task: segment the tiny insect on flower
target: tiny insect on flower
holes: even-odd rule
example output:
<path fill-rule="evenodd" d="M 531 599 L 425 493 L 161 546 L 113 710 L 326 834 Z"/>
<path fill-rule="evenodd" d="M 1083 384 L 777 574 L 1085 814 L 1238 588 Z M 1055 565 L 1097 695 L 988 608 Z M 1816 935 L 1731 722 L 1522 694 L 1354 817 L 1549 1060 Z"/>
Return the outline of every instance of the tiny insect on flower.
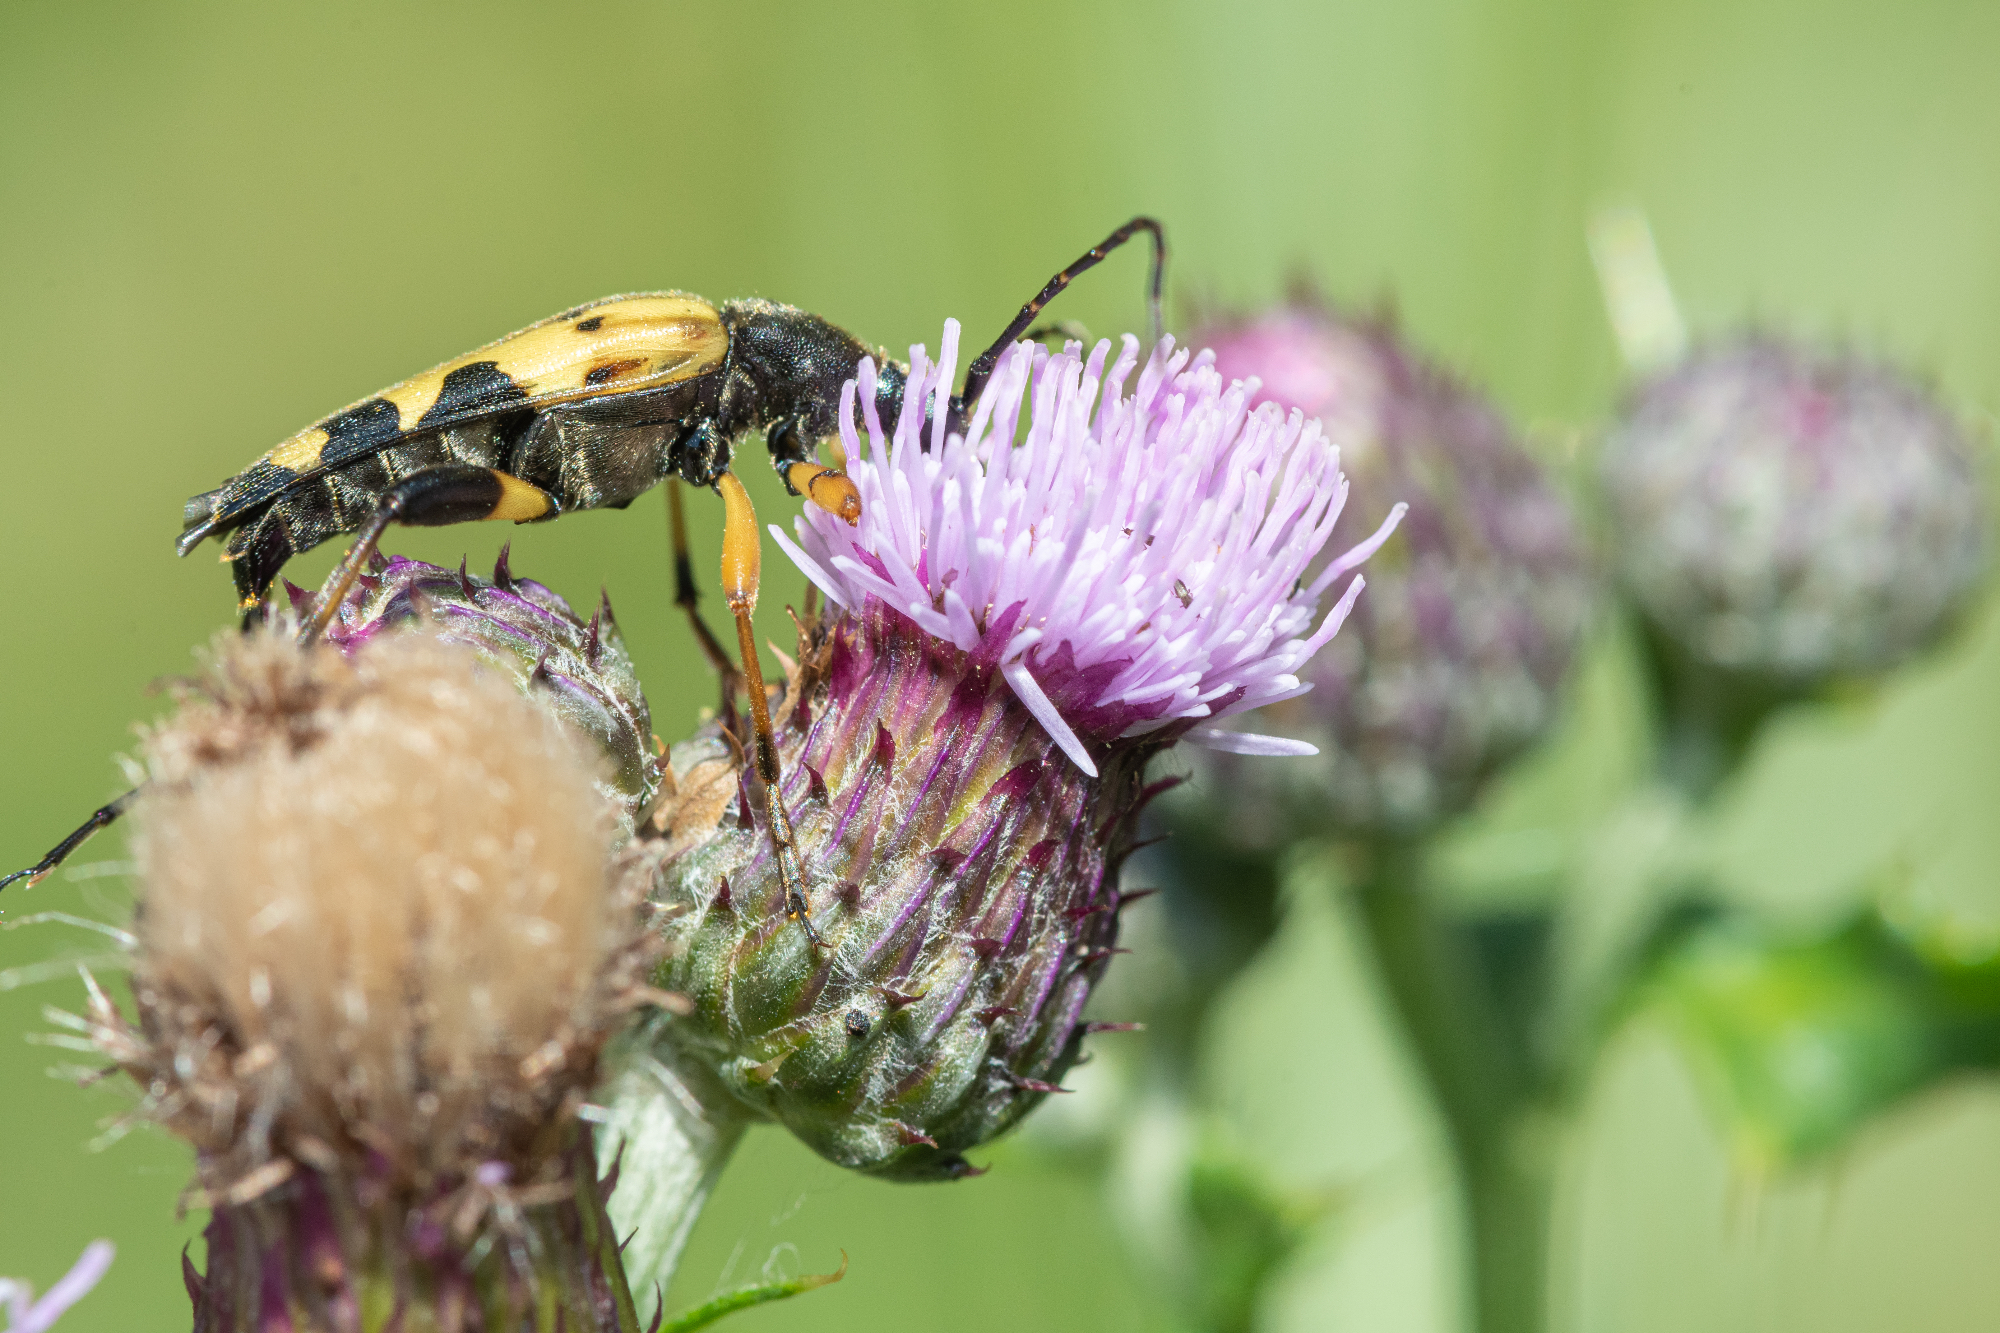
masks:
<path fill-rule="evenodd" d="M 1116 946 L 1120 865 L 1133 843 L 1136 814 L 1162 787 L 1145 783 L 1146 762 L 1181 739 L 1262 754 L 1309 753 L 1309 745 L 1215 729 L 1215 721 L 1303 692 L 1298 670 L 1336 633 L 1362 589 L 1353 569 L 1389 535 L 1400 510 L 1371 539 L 1306 576 L 1329 542 L 1346 493 L 1336 450 L 1302 414 L 1251 405 L 1252 386 L 1226 384 L 1209 360 L 1162 342 L 1142 364 L 1137 340 L 1053 354 L 1027 343 L 1008 351 L 961 437 L 945 427 L 958 327 L 947 323 L 940 362 L 915 349 L 902 413 L 887 431 L 874 413 L 873 367 L 864 362 L 840 413 L 847 471 L 864 500 L 858 526 L 812 512 L 777 541 L 833 605 L 824 617 L 806 617 L 777 721 L 796 832 L 813 870 L 812 920 L 824 950 L 787 924 L 777 873 L 755 827 L 762 806 L 731 740 L 712 731 L 674 750 L 674 785 L 650 823 L 671 950 L 658 984 L 690 995 L 695 1015 L 672 1030 L 670 1055 L 708 1069 L 746 1109 L 781 1120 L 831 1161 L 902 1179 L 965 1175 L 964 1151 L 997 1135 L 1059 1086 L 1086 1033 L 1080 1012 Z"/>

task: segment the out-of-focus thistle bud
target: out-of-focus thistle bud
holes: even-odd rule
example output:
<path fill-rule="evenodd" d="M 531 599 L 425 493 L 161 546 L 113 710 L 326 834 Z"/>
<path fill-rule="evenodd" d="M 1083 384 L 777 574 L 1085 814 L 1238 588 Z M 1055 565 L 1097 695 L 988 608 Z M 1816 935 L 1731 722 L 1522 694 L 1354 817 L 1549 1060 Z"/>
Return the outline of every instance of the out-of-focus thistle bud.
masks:
<path fill-rule="evenodd" d="M 196 1202 L 211 1208 L 205 1276 L 186 1267 L 197 1330 L 637 1329 L 580 1106 L 598 1077 L 599 1051 L 638 1003 L 661 998 L 642 985 L 658 949 L 639 912 L 645 881 L 615 871 L 616 815 L 598 789 L 607 765 L 586 741 L 465 648 L 411 632 L 302 649 L 288 638 L 262 633 L 225 642 L 173 717 L 143 741 L 148 781 L 132 813 L 141 892 L 131 957 L 136 1026 L 94 988 L 87 1023 L 95 1043 L 144 1089 L 140 1110 L 197 1150 Z"/>
<path fill-rule="evenodd" d="M 1261 767 L 1220 760 L 1201 783 L 1213 815 L 1227 822 L 1230 843 L 1273 848 L 1305 831 L 1408 837 L 1469 806 L 1485 778 L 1540 736 L 1555 717 L 1559 691 L 1592 599 L 1592 574 L 1569 506 L 1488 401 L 1410 351 L 1387 322 L 1348 318 L 1307 294 L 1256 319 L 1220 321 L 1195 333 L 1225 376 L 1260 380 L 1259 396 L 1321 419 L 1354 488 L 1349 505 L 1364 530 L 1401 502 L 1409 508 L 1396 539 L 1369 563 L 1369 590 L 1347 631 L 1301 675 L 1317 688 L 1271 711 L 1264 725 L 1316 744 L 1318 757 Z"/>
<path fill-rule="evenodd" d="M 1852 353 L 1818 353 L 1770 336 L 1748 334 L 1698 349 L 1671 369 L 1638 385 L 1602 456 L 1602 477 L 1623 582 L 1658 633 L 1697 664 L 1802 689 L 1832 676 L 1881 673 L 1932 643 L 1965 605 L 1984 572 L 1988 520 L 1980 472 L 1964 432 L 1935 396 L 1899 371 Z"/>
<path fill-rule="evenodd" d="M 1308 577 L 1345 498 L 1336 455 L 1315 424 L 1271 406 L 1255 410 L 1209 363 L 1163 343 L 1141 369 L 1136 339 L 1053 355 L 1025 343 L 1005 355 L 963 438 L 944 433 L 959 330 L 946 324 L 941 365 L 914 348 L 905 410 L 889 436 L 874 416 L 874 367 L 848 385 L 840 417 L 846 466 L 864 501 L 858 527 L 811 509 L 778 542 L 832 604 L 824 616 L 806 616 L 778 715 L 786 798 L 805 867 L 817 948 L 786 907 L 764 826 L 767 808 L 734 740 L 713 730 L 674 750 L 674 783 L 651 823 L 671 950 L 659 982 L 692 998 L 694 1015 L 669 1029 L 670 1058 L 703 1069 L 749 1112 L 778 1119 L 831 1161 L 889 1177 L 935 1180 L 968 1172 L 963 1153 L 1006 1129 L 1056 1087 L 1080 1050 L 1083 1007 L 1116 944 L 1120 865 L 1132 845 L 1134 817 L 1155 791 L 1142 776 L 1147 760 L 1182 739 L 1290 754 L 1301 745 L 1213 729 L 1214 721 L 1302 690 L 1296 673 L 1335 633 L 1361 589 L 1354 577 L 1330 613 L 1321 599 L 1365 551 Z"/>
<path fill-rule="evenodd" d="M 653 797 L 660 775 L 648 706 L 605 593 L 587 623 L 561 597 L 538 582 L 512 574 L 503 547 L 490 581 L 468 573 L 463 563 L 456 571 L 399 556 L 377 559 L 349 593 L 326 632 L 326 640 L 350 653 L 388 631 L 418 625 L 440 640 L 470 646 L 481 659 L 507 673 L 542 706 L 596 742 L 610 763 L 610 772 L 598 780 L 600 789 L 620 811 L 624 832 Z M 291 588 L 295 609 L 303 609 L 311 595 Z"/>

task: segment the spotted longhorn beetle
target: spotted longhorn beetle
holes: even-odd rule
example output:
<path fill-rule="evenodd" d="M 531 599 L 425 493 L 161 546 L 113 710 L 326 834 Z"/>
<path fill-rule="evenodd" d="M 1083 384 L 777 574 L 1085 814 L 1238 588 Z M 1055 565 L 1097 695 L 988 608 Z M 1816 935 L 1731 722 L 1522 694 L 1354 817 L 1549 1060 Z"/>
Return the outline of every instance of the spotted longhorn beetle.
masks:
<path fill-rule="evenodd" d="M 760 429 L 785 488 L 853 524 L 861 517 L 860 494 L 840 470 L 817 462 L 819 445 L 837 433 L 841 391 L 866 356 L 877 362 L 876 412 L 891 421 L 902 407 L 909 368 L 805 310 L 755 298 L 713 304 L 685 292 L 613 296 L 562 312 L 382 391 L 294 434 L 222 485 L 187 501 L 177 550 L 184 556 L 210 536 L 224 541 L 247 627 L 260 618 L 265 595 L 287 559 L 341 533 L 358 534 L 300 628 L 302 642 L 319 637 L 391 524 L 437 526 L 475 520 L 543 521 L 577 509 L 621 508 L 662 480 L 667 480 L 675 548 L 676 597 L 731 698 L 739 670 L 699 616 L 676 483 L 713 488 L 725 503 L 721 584 L 738 632 L 741 684 L 750 702 L 759 776 L 767 793 L 770 831 L 790 914 L 817 944 L 790 822 L 780 793 L 778 756 L 750 618 L 758 596 L 760 537 L 749 496 L 730 468 L 736 441 Z M 1154 338 L 1160 337 L 1165 245 L 1161 224 L 1143 215 L 1126 223 L 1052 277 L 969 367 L 963 387 L 947 404 L 947 431 L 960 431 L 1006 349 L 1030 330 L 1041 309 L 1076 278 L 1143 231 L 1154 243 L 1148 291 Z M 107 804 L 34 866 L 0 880 L 37 882 L 130 804 L 136 789 Z"/>

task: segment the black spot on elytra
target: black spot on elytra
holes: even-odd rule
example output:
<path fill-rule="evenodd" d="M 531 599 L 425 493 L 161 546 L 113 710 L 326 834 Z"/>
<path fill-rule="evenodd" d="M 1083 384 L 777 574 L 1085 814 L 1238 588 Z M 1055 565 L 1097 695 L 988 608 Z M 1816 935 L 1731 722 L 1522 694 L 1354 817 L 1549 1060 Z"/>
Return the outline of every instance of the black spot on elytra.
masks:
<path fill-rule="evenodd" d="M 643 359 L 628 359 L 594 366 L 586 375 L 584 382 L 586 386 L 599 386 L 610 382 L 623 374 L 641 367 L 645 364 Z"/>
<path fill-rule="evenodd" d="M 400 414 L 395 404 L 378 397 L 364 402 L 321 423 L 328 436 L 319 458 L 320 469 L 337 467 L 346 462 L 377 451 L 401 437 Z"/>
<path fill-rule="evenodd" d="M 418 420 L 417 429 L 428 429 L 451 422 L 487 414 L 524 401 L 528 394 L 492 360 L 468 364 L 449 372 L 443 379 L 436 403 Z"/>
<path fill-rule="evenodd" d="M 580 333 L 587 333 L 594 332 L 600 328 L 604 321 L 604 316 L 598 315 L 580 321 L 574 326 L 576 331 Z"/>

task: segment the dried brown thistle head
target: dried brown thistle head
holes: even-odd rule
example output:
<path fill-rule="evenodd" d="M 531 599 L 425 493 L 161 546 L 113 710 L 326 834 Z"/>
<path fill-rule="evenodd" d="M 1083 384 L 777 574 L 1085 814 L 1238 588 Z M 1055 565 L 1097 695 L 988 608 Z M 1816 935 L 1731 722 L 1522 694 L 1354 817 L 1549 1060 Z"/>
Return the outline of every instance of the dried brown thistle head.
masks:
<path fill-rule="evenodd" d="M 594 785 L 605 763 L 596 748 L 463 647 L 402 632 L 383 636 L 347 655 L 264 633 L 219 643 L 207 673 L 182 687 L 182 708 L 143 740 L 148 785 L 132 813 L 141 892 L 132 969 L 136 1027 L 98 996 L 91 1015 L 98 1044 L 146 1090 L 142 1112 L 194 1144 L 205 1198 L 240 1205 L 304 1171 L 358 1183 L 361 1196 L 398 1208 L 428 1206 L 475 1181 L 548 1182 L 561 1177 L 572 1115 L 596 1077 L 598 1053 L 636 1003 L 652 953 L 637 890 L 614 866 L 615 814 Z"/>

